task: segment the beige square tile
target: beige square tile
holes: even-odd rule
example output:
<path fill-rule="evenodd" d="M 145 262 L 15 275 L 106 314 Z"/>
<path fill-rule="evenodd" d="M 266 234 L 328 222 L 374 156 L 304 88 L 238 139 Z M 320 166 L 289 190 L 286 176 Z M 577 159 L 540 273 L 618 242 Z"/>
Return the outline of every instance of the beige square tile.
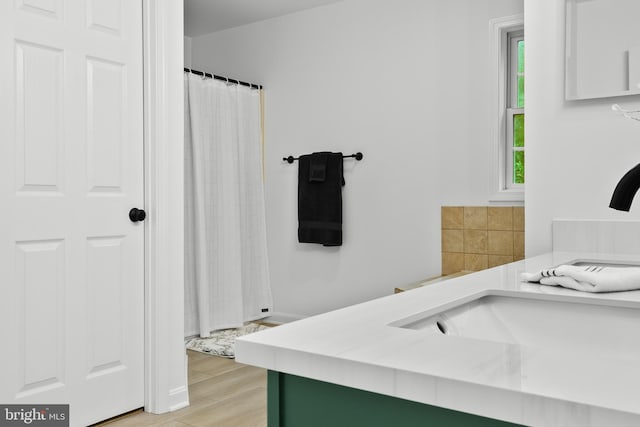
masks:
<path fill-rule="evenodd" d="M 441 229 L 462 229 L 464 221 L 463 218 L 463 207 L 450 207 L 443 206 L 441 209 Z"/>
<path fill-rule="evenodd" d="M 441 231 L 442 247 L 441 252 L 455 252 L 459 253 L 463 252 L 463 230 L 454 230 L 444 229 Z"/>
<path fill-rule="evenodd" d="M 450 253 L 442 252 L 442 275 L 446 275 L 456 273 L 465 269 L 464 254 L 460 253 Z"/>
<path fill-rule="evenodd" d="M 487 254 L 487 230 L 473 230 L 465 229 L 463 234 L 464 238 L 464 253 L 469 254 Z"/>
<path fill-rule="evenodd" d="M 466 229 L 487 230 L 487 207 L 464 207 L 464 228 Z"/>
<path fill-rule="evenodd" d="M 488 219 L 488 230 L 513 230 L 513 207 L 488 207 L 487 213 Z"/>
<path fill-rule="evenodd" d="M 517 260 L 524 259 L 525 249 L 525 232 L 514 232 L 514 258 Z"/>
<path fill-rule="evenodd" d="M 488 268 L 488 255 L 470 254 L 464 254 L 464 269 L 470 271 L 479 271 Z"/>
<path fill-rule="evenodd" d="M 499 231 L 490 230 L 488 233 L 488 254 L 495 255 L 513 255 L 514 246 L 513 233 L 512 231 Z"/>
<path fill-rule="evenodd" d="M 488 267 L 490 268 L 508 263 L 513 262 L 513 256 L 507 255 L 488 255 Z"/>
<path fill-rule="evenodd" d="M 516 231 L 525 231 L 525 226 L 524 207 L 513 207 L 513 230 Z"/>

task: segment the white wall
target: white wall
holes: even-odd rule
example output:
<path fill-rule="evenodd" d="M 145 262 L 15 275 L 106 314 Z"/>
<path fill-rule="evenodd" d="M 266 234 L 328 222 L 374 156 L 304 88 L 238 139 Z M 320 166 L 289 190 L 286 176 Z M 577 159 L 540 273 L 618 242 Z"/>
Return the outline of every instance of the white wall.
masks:
<path fill-rule="evenodd" d="M 564 101 L 564 37 L 565 25 L 564 0 L 525 0 L 526 74 L 526 191 L 525 198 L 526 220 L 526 255 L 530 256 L 551 250 L 551 221 L 555 218 L 588 219 L 638 219 L 640 215 L 640 200 L 636 200 L 630 213 L 618 212 L 607 207 L 616 184 L 625 172 L 640 161 L 640 123 L 614 115 L 610 108 L 613 103 L 636 109 L 640 108 L 640 95 L 596 100 Z"/>
<path fill-rule="evenodd" d="M 192 39 L 192 67 L 265 85 L 266 105 L 266 195 L 271 274 L 276 312 L 310 315 L 391 293 L 395 286 L 440 274 L 440 206 L 445 205 L 487 205 L 489 192 L 489 19 L 523 12 L 522 0 L 400 0 L 348 0 L 335 4 Z M 345 160 L 344 215 L 344 244 L 339 249 L 297 243 L 297 165 L 284 164 L 281 157 L 323 150 L 364 153 L 364 161 Z"/>
<path fill-rule="evenodd" d="M 190 37 L 185 36 L 183 45 L 184 49 L 184 67 L 189 68 L 192 66 L 192 38 Z"/>

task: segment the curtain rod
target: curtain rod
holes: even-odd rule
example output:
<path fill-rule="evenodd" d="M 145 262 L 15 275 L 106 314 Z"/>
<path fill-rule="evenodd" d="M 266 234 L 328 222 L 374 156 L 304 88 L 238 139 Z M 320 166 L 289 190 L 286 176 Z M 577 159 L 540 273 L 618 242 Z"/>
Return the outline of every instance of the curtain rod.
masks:
<path fill-rule="evenodd" d="M 224 77 L 188 68 L 184 68 L 184 72 L 190 72 L 190 73 L 219 80 L 228 82 L 244 86 L 251 88 L 262 89 L 263 87 L 262 85 L 254 84 L 242 81 L 235 79 Z"/>

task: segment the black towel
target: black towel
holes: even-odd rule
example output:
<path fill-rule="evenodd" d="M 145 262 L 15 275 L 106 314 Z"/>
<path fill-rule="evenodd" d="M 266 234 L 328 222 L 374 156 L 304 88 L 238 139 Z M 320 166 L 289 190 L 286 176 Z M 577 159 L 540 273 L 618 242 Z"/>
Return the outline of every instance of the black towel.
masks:
<path fill-rule="evenodd" d="M 344 186 L 342 153 L 321 152 L 299 156 L 298 193 L 298 241 L 302 243 L 317 243 L 327 246 L 340 246 L 342 242 L 342 186 Z"/>

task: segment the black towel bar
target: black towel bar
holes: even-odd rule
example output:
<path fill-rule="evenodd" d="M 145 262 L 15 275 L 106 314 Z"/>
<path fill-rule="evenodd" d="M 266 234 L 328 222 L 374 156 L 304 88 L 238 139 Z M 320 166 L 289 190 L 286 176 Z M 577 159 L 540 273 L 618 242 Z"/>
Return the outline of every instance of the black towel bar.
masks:
<path fill-rule="evenodd" d="M 363 159 L 363 155 L 361 152 L 357 152 L 357 153 L 349 155 L 342 155 L 343 159 L 346 158 L 354 158 L 358 161 L 362 160 Z M 291 164 L 296 160 L 300 160 L 299 159 L 298 157 L 289 156 L 287 157 L 283 157 L 283 161 L 285 161 Z"/>

